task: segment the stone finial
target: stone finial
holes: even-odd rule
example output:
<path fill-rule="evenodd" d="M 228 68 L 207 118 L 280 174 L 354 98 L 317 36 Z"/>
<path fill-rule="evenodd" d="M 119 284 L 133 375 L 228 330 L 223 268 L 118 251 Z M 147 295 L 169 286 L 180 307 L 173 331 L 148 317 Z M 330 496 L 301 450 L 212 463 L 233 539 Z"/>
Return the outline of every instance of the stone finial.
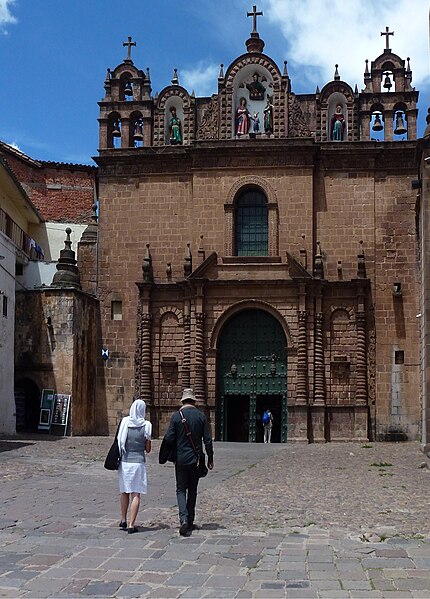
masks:
<path fill-rule="evenodd" d="M 317 84 L 315 94 L 318 95 L 320 94 L 320 89 L 318 85 Z"/>
<path fill-rule="evenodd" d="M 424 132 L 423 137 L 429 137 L 430 135 L 430 108 L 428 108 L 428 113 L 426 116 L 426 121 L 427 125 Z"/>
<path fill-rule="evenodd" d="M 91 217 L 91 222 L 86 228 L 82 234 L 81 239 L 79 243 L 96 243 L 98 236 L 98 222 L 97 207 L 96 203 L 92 205 L 93 213 Z"/>
<path fill-rule="evenodd" d="M 334 80 L 337 81 L 335 80 L 340 80 L 340 77 L 338 69 L 338 64 L 335 64 Z"/>
<path fill-rule="evenodd" d="M 355 84 L 354 93 L 355 96 L 358 96 L 359 92 L 358 90 L 358 86 L 359 85 Z"/>
<path fill-rule="evenodd" d="M 288 77 L 287 62 L 287 60 L 284 60 L 283 77 Z"/>
<path fill-rule="evenodd" d="M 324 274 L 323 259 L 321 251 L 321 246 L 319 241 L 317 241 L 317 247 L 315 256 L 314 261 L 314 274 L 315 278 L 319 279 L 323 279 L 324 278 Z"/>
<path fill-rule="evenodd" d="M 53 278 L 51 286 L 56 287 L 81 289 L 80 275 L 78 267 L 76 265 L 75 252 L 71 249 L 72 243 L 70 237 L 72 230 L 68 227 L 65 231 L 67 236 L 65 241 L 65 245 L 64 249 L 60 251 L 60 256 L 56 266 L 57 271 Z"/>
<path fill-rule="evenodd" d="M 177 68 L 174 68 L 173 79 L 172 77 L 171 83 L 174 85 L 179 85 L 179 81 L 178 77 Z"/>
<path fill-rule="evenodd" d="M 152 258 L 150 250 L 150 245 L 146 243 L 146 252 L 144 258 L 142 267 L 143 273 L 143 278 L 145 282 L 153 282 L 153 277 Z"/>
<path fill-rule="evenodd" d="M 360 240 L 359 245 L 359 252 L 357 256 L 358 260 L 357 271 L 357 278 L 366 278 L 365 253 L 364 255 L 364 245 L 362 240 Z"/>
<path fill-rule="evenodd" d="M 206 256 L 206 252 L 205 252 L 203 240 L 204 236 L 202 235 L 200 235 L 200 241 L 198 251 L 198 255 L 200 259 L 200 262 L 204 262 Z"/>
<path fill-rule="evenodd" d="M 306 237 L 304 233 L 303 232 L 301 236 L 302 242 L 299 250 L 300 258 L 300 262 L 303 267 L 303 268 L 307 269 L 307 251 L 305 245 L 305 241 Z"/>
<path fill-rule="evenodd" d="M 184 276 L 187 277 L 191 275 L 192 271 L 192 257 L 190 247 L 191 243 L 187 243 L 187 248 L 186 253 L 184 259 Z"/>
<path fill-rule="evenodd" d="M 365 61 L 365 71 L 364 75 L 366 78 L 366 76 L 370 77 L 371 76 L 370 74 L 368 65 L 369 61 L 367 58 Z"/>
<path fill-rule="evenodd" d="M 407 63 L 406 72 L 409 72 L 407 73 L 411 72 L 410 61 L 410 57 L 407 57 Z"/>
<path fill-rule="evenodd" d="M 168 281 L 171 281 L 172 277 L 172 269 L 171 262 L 168 262 L 166 266 L 166 274 Z"/>
<path fill-rule="evenodd" d="M 150 83 L 150 71 L 149 67 L 147 67 L 146 72 L 146 77 L 147 83 Z"/>
<path fill-rule="evenodd" d="M 224 66 L 221 62 L 220 66 L 219 75 L 218 74 L 218 79 L 224 79 L 224 77 L 223 66 Z"/>

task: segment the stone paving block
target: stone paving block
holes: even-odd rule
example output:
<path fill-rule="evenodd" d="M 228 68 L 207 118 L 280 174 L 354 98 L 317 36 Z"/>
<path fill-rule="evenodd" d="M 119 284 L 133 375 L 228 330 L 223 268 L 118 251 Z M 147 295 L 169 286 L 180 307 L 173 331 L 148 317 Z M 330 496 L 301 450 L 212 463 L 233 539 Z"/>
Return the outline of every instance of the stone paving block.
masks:
<path fill-rule="evenodd" d="M 235 596 L 235 599 L 251 599 L 253 598 L 253 594 L 252 593 L 248 591 L 242 590 L 243 591 L 239 591 Z M 182 599 L 182 597 L 185 597 L 185 595 L 182 595 L 181 598 Z"/>
<path fill-rule="evenodd" d="M 114 569 L 122 571 L 134 571 L 139 569 L 143 565 L 143 560 L 139 558 L 116 558 L 110 558 L 103 562 L 102 567 L 105 570 Z"/>
<path fill-rule="evenodd" d="M 309 572 L 309 577 L 311 581 L 316 580 L 338 580 L 342 577 L 336 572 L 328 572 L 321 570 L 323 571 L 313 571 Z"/>
<path fill-rule="evenodd" d="M 285 589 L 286 585 L 285 582 L 279 581 L 270 581 L 266 582 L 261 583 L 261 589 Z"/>
<path fill-rule="evenodd" d="M 119 581 L 117 582 L 125 583 L 135 578 L 136 572 L 112 570 L 103 571 L 100 577 L 96 577 L 105 582 L 114 582 Z"/>
<path fill-rule="evenodd" d="M 350 595 L 348 591 L 343 590 L 337 591 L 333 591 L 321 590 L 323 591 L 318 591 L 318 597 L 321 599 L 350 599 Z"/>
<path fill-rule="evenodd" d="M 139 597 L 143 594 L 151 592 L 151 587 L 143 583 L 141 584 L 125 584 L 119 587 L 115 594 L 115 597 L 120 598 L 124 597 L 125 598 L 132 598 Z"/>
<path fill-rule="evenodd" d="M 74 580 L 67 585 L 58 595 L 59 597 L 63 597 L 77 596 L 82 590 L 84 588 L 92 581 L 88 579 L 83 579 L 81 580 Z"/>
<path fill-rule="evenodd" d="M 74 568 L 78 569 L 89 568 L 97 568 L 106 561 L 106 557 L 88 557 L 90 556 L 85 557 L 75 556 L 63 562 L 62 565 L 67 568 Z"/>
<path fill-rule="evenodd" d="M 162 585 L 167 579 L 170 575 L 170 573 L 161 573 L 149 572 L 141 573 L 143 572 L 138 572 L 134 574 L 128 580 L 135 582 L 142 582 L 147 583 L 153 585 Z"/>
<path fill-rule="evenodd" d="M 412 593 L 408 591 L 394 591 L 381 589 L 384 590 L 383 597 L 385 599 L 408 599 L 412 597 L 413 597 Z M 427 599 L 429 598 L 424 596 L 419 599 Z"/>
<path fill-rule="evenodd" d="M 68 581 L 59 579 L 52 579 L 44 576 L 42 577 L 35 578 L 25 583 L 22 588 L 29 591 L 44 591 L 48 595 L 57 592 L 63 589 L 66 585 Z"/>
<path fill-rule="evenodd" d="M 318 590 L 318 591 L 323 590 L 341 590 L 341 585 L 339 580 L 312 580 L 312 588 L 314 588 Z"/>
<path fill-rule="evenodd" d="M 25 570 L 21 569 L 15 569 L 9 571 L 3 576 L 0 577 L 0 582 L 4 580 L 7 580 L 11 578 L 16 579 L 23 581 L 29 580 L 39 575 L 35 572 Z"/>
<path fill-rule="evenodd" d="M 378 557 L 389 557 L 396 558 L 409 557 L 407 552 L 403 549 L 376 549 L 375 552 L 375 556 Z"/>
<path fill-rule="evenodd" d="M 358 590 L 356 591 L 354 590 L 349 592 L 350 596 L 351 599 L 375 599 L 382 598 L 383 596 L 381 591 L 371 590 L 373 591 L 364 591 Z"/>
<path fill-rule="evenodd" d="M 251 570 L 248 575 L 250 580 L 256 581 L 260 581 L 273 580 L 275 577 L 273 573 L 274 572 L 266 571 L 261 571 L 258 569 L 254 570 Z M 279 579 L 280 578 L 282 577 L 278 575 Z"/>
<path fill-rule="evenodd" d="M 370 579 L 371 585 L 375 590 L 388 591 L 394 591 L 395 587 L 393 581 L 386 579 L 380 578 L 382 579 L 376 579 L 372 577 Z"/>
<path fill-rule="evenodd" d="M 409 569 L 411 570 L 406 570 L 406 573 L 408 577 L 430 578 L 430 570 L 424 569 Z"/>
<path fill-rule="evenodd" d="M 414 564 L 409 558 L 363 558 L 362 563 L 363 568 L 367 569 L 382 568 L 412 568 Z M 430 566 L 430 559 L 429 564 Z"/>
<path fill-rule="evenodd" d="M 408 578 L 406 579 L 399 579 L 394 581 L 395 587 L 399 590 L 426 590 L 428 593 L 429 598 L 430 596 L 430 579 L 422 578 Z"/>
<path fill-rule="evenodd" d="M 307 580 L 308 576 L 308 575 L 305 570 L 301 571 L 295 570 L 290 571 L 288 570 L 279 570 L 277 575 L 278 579 L 283 580 L 291 581 L 302 580 Z"/>
<path fill-rule="evenodd" d="M 370 582 L 369 581 L 359 580 L 350 580 L 342 578 L 340 582 L 343 589 L 350 590 L 372 590 L 372 586 Z"/>
<path fill-rule="evenodd" d="M 104 597 L 104 598 L 109 597 L 115 594 L 121 585 L 121 582 L 91 582 L 80 591 L 81 595 L 89 596 Z"/>
<path fill-rule="evenodd" d="M 311 585 L 309 581 L 305 580 L 286 580 L 286 589 L 302 589 L 309 588 Z"/>
<path fill-rule="evenodd" d="M 169 586 L 182 587 L 201 587 L 208 579 L 210 575 L 206 574 L 188 573 L 180 571 L 168 578 L 166 582 Z"/>
<path fill-rule="evenodd" d="M 182 566 L 182 561 L 178 560 L 167 560 L 163 559 L 157 560 L 149 559 L 141 562 L 140 570 L 144 571 L 153 572 L 176 572 Z"/>
<path fill-rule="evenodd" d="M 289 599 L 318 599 L 319 596 L 317 592 L 310 589 L 297 589 L 291 590 L 287 589 L 286 592 L 285 597 Z"/>
<path fill-rule="evenodd" d="M 235 589 L 213 589 L 215 590 L 210 590 L 206 591 L 204 595 L 204 599 L 234 599 L 236 596 L 237 590 Z"/>
<path fill-rule="evenodd" d="M 228 576 L 214 575 L 210 575 L 207 581 L 207 587 L 211 587 L 219 589 L 240 588 L 247 582 L 247 576 Z"/>
<path fill-rule="evenodd" d="M 377 569 L 374 573 L 373 571 L 369 573 L 369 577 L 372 578 L 378 575 L 378 573 L 382 573 L 383 577 L 390 579 L 405 578 L 409 577 L 408 576 L 407 571 L 408 573 L 409 569 L 404 569 L 404 570 L 397 568 L 398 569 L 390 568 L 385 568 L 385 569 L 378 571 Z"/>

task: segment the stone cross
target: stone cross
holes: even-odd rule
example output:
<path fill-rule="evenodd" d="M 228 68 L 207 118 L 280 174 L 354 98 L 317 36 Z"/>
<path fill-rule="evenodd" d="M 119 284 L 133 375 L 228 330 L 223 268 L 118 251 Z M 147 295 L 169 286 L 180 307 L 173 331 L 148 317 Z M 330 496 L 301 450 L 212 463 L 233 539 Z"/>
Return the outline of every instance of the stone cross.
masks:
<path fill-rule="evenodd" d="M 247 17 L 252 16 L 253 18 L 253 29 L 252 33 L 257 33 L 257 16 L 263 16 L 263 11 L 257 12 L 256 5 L 253 6 L 253 11 L 251 12 L 247 12 Z"/>
<path fill-rule="evenodd" d="M 389 27 L 387 26 L 385 32 L 381 32 L 381 36 L 385 36 L 386 38 L 386 49 L 389 49 L 389 37 L 390 35 L 394 36 L 394 32 L 389 32 Z"/>
<path fill-rule="evenodd" d="M 128 52 L 126 60 L 131 61 L 131 48 L 132 46 L 136 46 L 136 42 L 132 42 L 132 37 L 130 36 L 128 36 L 128 40 L 127 42 L 123 42 L 123 46 L 128 46 Z"/>

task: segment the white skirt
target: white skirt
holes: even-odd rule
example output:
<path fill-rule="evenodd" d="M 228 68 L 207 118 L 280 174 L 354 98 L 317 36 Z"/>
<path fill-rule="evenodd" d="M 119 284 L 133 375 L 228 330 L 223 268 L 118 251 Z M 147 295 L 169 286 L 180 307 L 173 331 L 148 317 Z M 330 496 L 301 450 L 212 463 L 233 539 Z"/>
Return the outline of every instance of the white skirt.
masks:
<path fill-rule="evenodd" d="M 133 463 L 120 461 L 118 472 L 119 474 L 119 488 L 121 493 L 136 493 L 147 494 L 147 484 L 146 463 Z"/>

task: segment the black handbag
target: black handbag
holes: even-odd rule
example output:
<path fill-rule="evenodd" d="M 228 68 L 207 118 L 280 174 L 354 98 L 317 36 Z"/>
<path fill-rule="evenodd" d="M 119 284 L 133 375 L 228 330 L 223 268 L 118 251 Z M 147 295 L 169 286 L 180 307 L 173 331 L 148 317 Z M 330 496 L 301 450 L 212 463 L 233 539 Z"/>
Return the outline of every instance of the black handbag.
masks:
<path fill-rule="evenodd" d="M 206 462 L 204 453 L 199 452 L 195 444 L 191 433 L 188 427 L 187 422 L 183 414 L 182 410 L 178 410 L 181 416 L 182 422 L 185 428 L 187 437 L 197 457 L 197 465 L 196 463 L 199 478 L 205 477 L 208 473 L 208 469 L 206 465 Z"/>
<path fill-rule="evenodd" d="M 118 470 L 121 457 L 118 444 L 118 434 L 120 425 L 119 425 L 116 433 L 115 438 L 109 450 L 104 463 L 104 468 L 113 471 Z"/>
<path fill-rule="evenodd" d="M 168 461 L 172 462 L 176 462 L 176 444 L 169 444 L 164 437 L 160 446 L 159 453 L 159 464 L 164 464 Z"/>

